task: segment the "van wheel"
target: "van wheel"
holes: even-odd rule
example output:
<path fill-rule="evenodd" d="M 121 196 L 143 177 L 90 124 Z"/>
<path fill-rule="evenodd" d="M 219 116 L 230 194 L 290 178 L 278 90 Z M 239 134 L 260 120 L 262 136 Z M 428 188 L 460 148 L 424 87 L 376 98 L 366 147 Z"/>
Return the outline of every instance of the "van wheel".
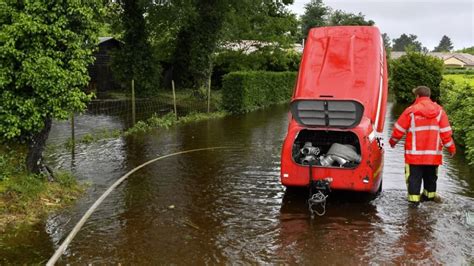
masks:
<path fill-rule="evenodd" d="M 368 200 L 374 200 L 381 194 L 382 190 L 382 180 L 376 192 L 374 193 L 368 193 Z"/>
<path fill-rule="evenodd" d="M 381 194 L 383 185 L 383 180 L 381 180 L 379 187 L 375 195 L 377 196 Z"/>

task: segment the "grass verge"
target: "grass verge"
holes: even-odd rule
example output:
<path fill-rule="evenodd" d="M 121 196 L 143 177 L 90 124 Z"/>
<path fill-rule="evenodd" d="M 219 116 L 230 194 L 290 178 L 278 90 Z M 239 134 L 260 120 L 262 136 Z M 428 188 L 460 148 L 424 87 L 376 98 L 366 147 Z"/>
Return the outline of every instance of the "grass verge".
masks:
<path fill-rule="evenodd" d="M 470 85 L 472 87 L 474 87 L 474 73 L 472 74 L 447 74 L 443 75 L 444 79 L 447 80 L 451 80 L 458 84 L 461 83 L 466 83 Z"/>
<path fill-rule="evenodd" d="M 72 203 L 84 190 L 85 186 L 78 183 L 71 174 L 63 172 L 55 172 L 56 182 L 49 182 L 43 175 L 32 175 L 27 173 L 24 166 L 25 148 L 17 146 L 13 148 L 3 145 L 0 148 L 0 232 L 4 232 L 8 226 L 17 226 L 21 224 L 31 224 L 38 221 L 50 212 L 64 207 Z"/>

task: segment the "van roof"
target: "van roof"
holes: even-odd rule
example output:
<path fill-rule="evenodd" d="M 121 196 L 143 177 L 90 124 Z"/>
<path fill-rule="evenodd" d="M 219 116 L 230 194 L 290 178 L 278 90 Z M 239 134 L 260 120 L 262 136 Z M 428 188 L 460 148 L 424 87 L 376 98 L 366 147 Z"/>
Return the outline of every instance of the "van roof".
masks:
<path fill-rule="evenodd" d="M 380 86 L 384 69 L 383 65 L 385 58 L 382 39 L 378 28 L 371 26 L 338 26 L 334 27 L 326 27 L 314 28 L 309 32 L 304 50 L 297 81 L 292 100 L 314 99 L 325 100 L 356 100 L 364 106 L 366 116 L 371 117 L 376 113 L 378 96 L 381 91 Z"/>

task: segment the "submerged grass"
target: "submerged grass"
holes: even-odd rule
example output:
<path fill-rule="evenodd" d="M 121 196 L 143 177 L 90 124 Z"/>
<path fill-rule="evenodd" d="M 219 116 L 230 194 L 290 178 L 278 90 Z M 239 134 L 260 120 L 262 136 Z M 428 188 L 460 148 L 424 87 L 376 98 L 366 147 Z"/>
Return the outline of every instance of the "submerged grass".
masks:
<path fill-rule="evenodd" d="M 87 133 L 76 139 L 75 144 L 70 137 L 64 144 L 65 148 L 69 150 L 76 144 L 88 144 L 95 143 L 101 140 L 118 138 L 123 136 L 127 137 L 132 135 L 145 133 L 158 128 L 166 129 L 179 124 L 183 124 L 224 117 L 229 113 L 222 111 L 216 111 L 218 112 L 204 113 L 192 112 L 188 115 L 177 118 L 173 112 L 167 113 L 166 115 L 160 116 L 156 114 L 144 121 L 139 121 L 132 127 L 124 131 L 116 129 L 112 130 L 107 129 L 94 133 Z M 51 145 L 46 148 L 53 149 L 57 148 L 63 144 L 58 145 Z"/>
<path fill-rule="evenodd" d="M 30 224 L 36 222 L 50 212 L 70 204 L 74 200 L 83 192 L 84 186 L 77 183 L 76 179 L 71 174 L 64 172 L 55 172 L 56 182 L 49 182 L 45 176 L 28 174 L 24 165 L 25 154 L 26 149 L 20 146 L 10 147 L 3 145 L 0 148 L 0 232 L 4 231 L 8 225 L 17 225 L 26 223 Z"/>
<path fill-rule="evenodd" d="M 121 136 L 122 135 L 122 131 L 117 129 L 111 130 L 107 129 L 103 129 L 103 130 L 97 132 L 84 134 L 84 135 L 80 137 L 76 140 L 76 144 L 80 143 L 85 144 L 90 144 L 104 139 L 117 138 Z M 64 144 L 67 149 L 71 149 L 74 144 L 73 140 L 70 137 Z"/>
<path fill-rule="evenodd" d="M 159 117 L 155 115 L 145 121 L 140 121 L 136 123 L 133 127 L 124 132 L 124 136 L 127 136 L 139 133 L 145 133 L 149 131 L 154 129 L 161 128 L 167 129 L 174 125 L 183 124 L 218 118 L 222 118 L 228 114 L 226 112 L 220 111 L 221 112 L 203 113 L 191 113 L 185 116 L 181 117 L 177 119 L 174 113 L 169 113 L 163 116 Z"/>

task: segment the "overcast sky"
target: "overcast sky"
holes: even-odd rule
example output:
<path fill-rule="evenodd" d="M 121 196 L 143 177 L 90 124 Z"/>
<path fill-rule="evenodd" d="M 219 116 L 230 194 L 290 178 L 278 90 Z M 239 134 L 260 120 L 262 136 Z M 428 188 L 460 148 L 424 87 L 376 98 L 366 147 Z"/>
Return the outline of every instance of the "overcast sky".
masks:
<path fill-rule="evenodd" d="M 474 0 L 374 0 L 322 0 L 326 5 L 334 9 L 341 9 L 347 12 L 357 13 L 361 12 L 369 19 L 374 20 L 382 33 L 387 33 L 391 39 L 397 38 L 403 33 L 417 35 L 419 41 L 430 50 L 437 46 L 443 35 L 450 37 L 455 49 L 460 49 L 466 47 L 474 46 Z M 290 9 L 297 14 L 300 15 L 304 13 L 304 5 L 311 0 L 295 0 Z"/>

